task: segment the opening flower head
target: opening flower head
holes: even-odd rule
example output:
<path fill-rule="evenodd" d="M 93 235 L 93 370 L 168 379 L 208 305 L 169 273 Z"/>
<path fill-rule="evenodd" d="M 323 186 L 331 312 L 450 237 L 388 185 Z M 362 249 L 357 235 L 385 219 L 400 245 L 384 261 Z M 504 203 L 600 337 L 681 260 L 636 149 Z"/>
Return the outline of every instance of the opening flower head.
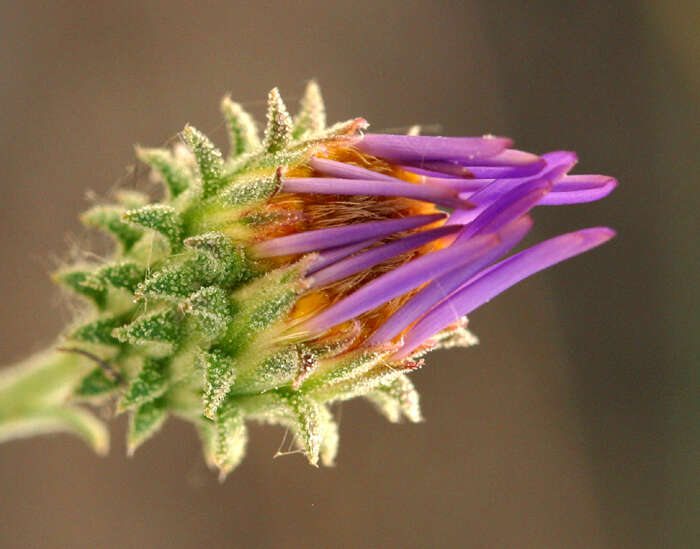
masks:
<path fill-rule="evenodd" d="M 339 438 L 329 404 L 362 395 L 370 400 L 391 420 L 421 420 L 417 393 L 406 374 L 422 365 L 424 352 L 440 347 L 474 344 L 465 316 L 501 292 L 534 273 L 602 244 L 615 234 L 609 228 L 590 228 L 562 235 L 511 255 L 532 226 L 530 211 L 539 205 L 563 205 L 602 199 L 617 185 L 613 177 L 568 174 L 578 160 L 573 152 L 559 151 L 538 155 L 514 149 L 510 139 L 501 137 L 437 137 L 367 133 L 368 123 L 360 118 L 326 128 L 325 111 L 317 85 L 310 83 L 297 116 L 292 119 L 276 89 L 269 94 L 267 127 L 261 140 L 251 117 L 228 97 L 221 103 L 230 139 L 230 153 L 226 157 L 200 132 L 189 125 L 181 134 L 186 149 L 138 149 L 138 157 L 152 168 L 167 189 L 163 202 L 151 202 L 136 193 L 120 193 L 117 204 L 94 207 L 83 219 L 113 235 L 118 245 L 111 259 L 100 264 L 82 265 L 59 272 L 56 278 L 93 304 L 60 342 L 70 355 L 50 353 L 34 360 L 36 372 L 58 367 L 79 374 L 66 377 L 67 392 L 45 409 L 79 410 L 64 399 L 99 401 L 117 396 L 117 410 L 130 413 L 129 446 L 132 452 L 161 426 L 170 413 L 193 422 L 201 433 L 207 461 L 225 476 L 243 457 L 248 419 L 279 423 L 292 429 L 298 445 L 312 463 L 332 464 Z M 0 381 L 0 424 L 3 390 L 11 392 L 17 381 L 11 375 Z M 82 433 L 105 442 L 93 422 Z"/>

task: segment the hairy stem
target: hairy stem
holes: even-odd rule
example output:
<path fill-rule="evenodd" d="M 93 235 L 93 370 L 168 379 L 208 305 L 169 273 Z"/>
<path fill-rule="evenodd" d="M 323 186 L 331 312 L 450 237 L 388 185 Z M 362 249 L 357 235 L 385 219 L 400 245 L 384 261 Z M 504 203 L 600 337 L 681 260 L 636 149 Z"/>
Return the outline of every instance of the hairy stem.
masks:
<path fill-rule="evenodd" d="M 82 355 L 61 352 L 51 349 L 36 354 L 20 363 L 5 369 L 0 376 L 0 441 L 16 438 L 22 438 L 50 432 L 69 432 L 79 435 L 99 453 L 105 453 L 108 447 L 108 435 L 101 422 L 85 410 L 68 403 L 76 384 L 95 366 L 93 361 Z"/>

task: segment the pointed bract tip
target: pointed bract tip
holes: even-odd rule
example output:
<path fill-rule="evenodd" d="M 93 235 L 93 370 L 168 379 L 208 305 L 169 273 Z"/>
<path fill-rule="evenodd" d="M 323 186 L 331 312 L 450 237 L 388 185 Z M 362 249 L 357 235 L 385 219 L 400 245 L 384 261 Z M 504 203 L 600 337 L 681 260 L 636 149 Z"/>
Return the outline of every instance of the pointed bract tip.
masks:
<path fill-rule="evenodd" d="M 275 87 L 268 93 L 267 125 L 265 131 L 264 148 L 270 154 L 278 153 L 288 145 L 291 138 L 292 128 L 292 120 L 280 95 L 278 88 Z"/>

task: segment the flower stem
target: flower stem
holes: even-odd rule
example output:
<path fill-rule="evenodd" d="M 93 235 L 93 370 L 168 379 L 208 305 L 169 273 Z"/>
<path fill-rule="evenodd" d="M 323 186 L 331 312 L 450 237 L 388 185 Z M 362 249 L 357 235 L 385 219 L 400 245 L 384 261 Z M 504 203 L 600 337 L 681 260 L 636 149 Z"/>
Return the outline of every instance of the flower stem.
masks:
<path fill-rule="evenodd" d="M 0 375 L 0 442 L 11 439 L 28 437 L 40 434 L 56 432 L 69 432 L 80 436 L 99 453 L 105 453 L 108 448 L 108 434 L 102 423 L 87 411 L 69 402 L 72 393 L 78 382 L 94 367 L 94 363 L 88 358 L 82 355 L 61 352 L 52 349 L 35 354 L 22 362 L 4 369 Z"/>

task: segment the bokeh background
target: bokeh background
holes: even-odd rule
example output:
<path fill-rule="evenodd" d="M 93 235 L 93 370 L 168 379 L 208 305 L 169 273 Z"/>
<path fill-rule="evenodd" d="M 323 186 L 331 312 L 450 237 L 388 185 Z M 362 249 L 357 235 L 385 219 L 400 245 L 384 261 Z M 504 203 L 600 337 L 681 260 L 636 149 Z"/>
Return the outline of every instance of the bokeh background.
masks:
<path fill-rule="evenodd" d="M 0 446 L 0 546 L 4 548 L 433 547 L 601 548 L 690 547 L 698 540 L 697 334 L 698 176 L 698 8 L 693 1 L 621 0 L 608 2 L 355 0 L 351 2 L 271 1 L 247 2 L 3 0 L 0 4 L 0 247 L 0 363 L 7 364 L 50 343 L 70 314 L 46 275 L 71 247 L 86 240 L 75 216 L 87 207 L 86 188 L 103 197 L 123 178 L 133 160 L 132 144 L 160 145 L 189 122 L 223 142 L 217 101 L 227 91 L 261 117 L 267 90 L 277 84 L 292 108 L 310 77 L 319 79 L 332 121 L 362 114 L 378 130 L 401 130 L 415 123 L 440 124 L 442 134 L 506 134 L 527 150 L 574 149 L 581 155 L 580 172 L 615 174 L 622 185 L 602 203 L 536 210 L 534 238 L 605 223 L 620 231 L 614 242 L 527 281 L 472 315 L 472 326 L 482 340 L 478 348 L 435 353 L 415 376 L 427 422 L 417 425 L 389 425 L 364 402 L 346 403 L 335 412 L 342 417 L 339 463 L 334 469 L 312 469 L 299 454 L 273 459 L 284 433 L 275 427 L 253 427 L 249 455 L 223 486 L 205 469 L 192 428 L 173 421 L 133 459 L 125 458 L 123 419 L 113 425 L 113 452 L 100 460 L 78 441 L 61 435 Z"/>

